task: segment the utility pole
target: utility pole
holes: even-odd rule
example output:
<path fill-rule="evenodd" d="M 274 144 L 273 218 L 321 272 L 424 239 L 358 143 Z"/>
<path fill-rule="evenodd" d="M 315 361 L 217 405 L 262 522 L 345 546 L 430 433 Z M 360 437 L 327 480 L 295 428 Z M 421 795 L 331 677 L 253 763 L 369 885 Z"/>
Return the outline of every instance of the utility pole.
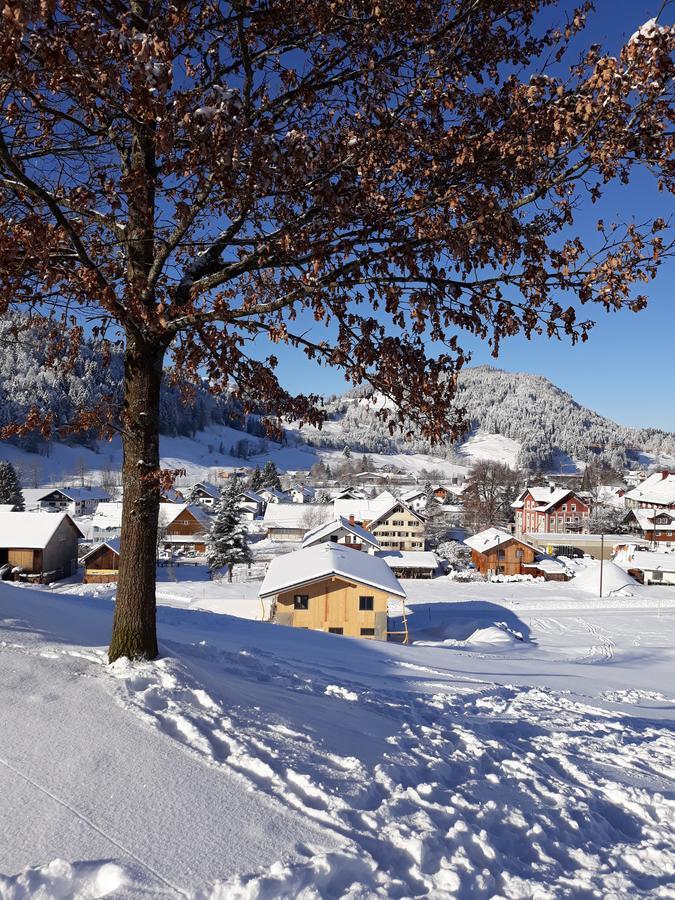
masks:
<path fill-rule="evenodd" d="M 603 594 L 603 577 L 604 555 L 604 540 L 605 536 L 603 531 L 601 534 L 601 552 L 600 569 L 599 592 L 599 597 L 602 598 Z"/>

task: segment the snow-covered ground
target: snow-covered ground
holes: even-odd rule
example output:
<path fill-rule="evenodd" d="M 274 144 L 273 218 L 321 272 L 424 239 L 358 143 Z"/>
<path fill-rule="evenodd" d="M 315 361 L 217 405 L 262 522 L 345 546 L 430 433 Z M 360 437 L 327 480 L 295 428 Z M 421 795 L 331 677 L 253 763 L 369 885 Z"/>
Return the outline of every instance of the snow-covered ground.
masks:
<path fill-rule="evenodd" d="M 257 583 L 219 584 L 184 575 L 158 589 L 175 595 L 157 609 L 162 658 L 152 663 L 105 665 L 105 648 L 112 616 L 111 589 L 99 586 L 88 595 L 68 595 L 77 585 L 38 590 L 0 584 L 0 797 L 0 896 L 237 898 L 392 897 L 523 898 L 672 896 L 675 866 L 675 589 L 633 587 L 599 601 L 590 578 L 568 583 L 459 584 L 444 580 L 406 582 L 415 645 L 389 645 L 291 629 L 230 615 L 253 609 Z"/>

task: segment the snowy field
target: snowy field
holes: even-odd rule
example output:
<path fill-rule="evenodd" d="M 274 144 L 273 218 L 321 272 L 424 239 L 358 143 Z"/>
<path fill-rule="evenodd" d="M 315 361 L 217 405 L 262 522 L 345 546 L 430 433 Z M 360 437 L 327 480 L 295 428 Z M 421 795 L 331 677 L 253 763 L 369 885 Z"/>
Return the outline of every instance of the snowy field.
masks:
<path fill-rule="evenodd" d="M 594 595 L 592 573 L 569 584 L 457 584 L 445 580 L 406 582 L 416 645 L 409 647 L 354 640 L 247 620 L 256 614 L 257 582 L 227 585 L 187 576 L 160 583 L 159 629 L 162 657 L 154 663 L 105 665 L 105 648 L 112 616 L 111 588 L 69 585 L 40 590 L 0 584 L 0 663 L 2 670 L 0 753 L 1 828 L 0 897 L 52 897 L 331 898 L 432 896 L 454 898 L 673 897 L 675 864 L 675 589 L 619 586 L 620 576 L 611 568 L 607 576 L 615 594 L 601 601 Z"/>

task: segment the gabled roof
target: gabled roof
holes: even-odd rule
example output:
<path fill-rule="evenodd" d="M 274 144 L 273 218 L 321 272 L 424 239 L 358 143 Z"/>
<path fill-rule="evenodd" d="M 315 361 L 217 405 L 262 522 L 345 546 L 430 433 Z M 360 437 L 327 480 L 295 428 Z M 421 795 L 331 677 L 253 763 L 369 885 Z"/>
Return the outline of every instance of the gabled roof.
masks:
<path fill-rule="evenodd" d="M 89 557 L 98 552 L 100 552 L 101 548 L 107 547 L 115 554 L 119 557 L 120 551 L 120 537 L 108 539 L 94 545 L 81 559 L 82 562 L 86 561 Z"/>
<path fill-rule="evenodd" d="M 5 549 L 43 549 L 47 547 L 52 538 L 63 522 L 67 520 L 80 537 L 84 536 L 80 530 L 67 513 L 23 512 L 1 512 L 0 517 L 0 548 Z"/>
<path fill-rule="evenodd" d="M 371 528 L 392 513 L 395 508 L 399 506 L 403 508 L 407 513 L 417 519 L 421 522 L 425 521 L 424 516 L 410 508 L 404 501 L 395 499 L 389 506 L 382 510 L 379 514 L 369 521 L 369 528 Z"/>
<path fill-rule="evenodd" d="M 675 473 L 665 472 L 655 472 L 637 486 L 624 494 L 625 498 L 629 500 L 646 503 L 654 503 L 665 506 L 675 505 Z"/>
<path fill-rule="evenodd" d="M 70 501 L 77 502 L 92 500 L 106 501 L 110 500 L 110 495 L 103 489 L 99 487 L 81 487 L 59 486 L 52 486 L 41 490 L 40 499 L 58 491 Z"/>
<path fill-rule="evenodd" d="M 268 504 L 262 522 L 269 527 L 290 528 L 307 530 L 307 525 L 317 520 L 319 515 L 325 516 L 324 523 L 334 518 L 330 505 L 314 504 L 282 503 L 278 504 Z"/>
<path fill-rule="evenodd" d="M 409 568 L 411 569 L 420 568 L 436 570 L 439 565 L 439 560 L 435 553 L 430 551 L 397 551 L 387 550 L 376 553 L 377 557 L 384 560 L 391 568 Z"/>
<path fill-rule="evenodd" d="M 160 502 L 159 507 L 159 527 L 164 528 L 170 526 L 183 512 L 189 511 L 199 523 L 208 528 L 210 520 L 202 508 L 195 504 Z M 101 529 L 117 528 L 121 527 L 122 511 L 122 502 L 112 502 L 99 504 L 92 523 L 94 527 Z"/>
<path fill-rule="evenodd" d="M 356 524 L 350 524 L 349 520 L 343 517 L 339 517 L 334 520 L 323 524 L 309 531 L 304 535 L 302 547 L 312 546 L 325 540 L 338 531 L 343 530 L 355 536 L 361 541 L 370 545 L 377 549 L 380 546 L 376 538 L 367 530 Z"/>
<path fill-rule="evenodd" d="M 565 488 L 553 488 L 546 486 L 536 486 L 525 488 L 511 505 L 514 508 L 523 508 L 524 504 L 524 498 L 529 494 L 531 495 L 536 504 L 535 511 L 540 512 L 545 512 L 557 505 L 570 496 L 578 498 L 581 502 L 585 502 L 581 496 L 576 491 Z"/>
<path fill-rule="evenodd" d="M 405 598 L 406 593 L 385 561 L 369 554 L 357 551 L 331 542 L 327 542 L 298 550 L 275 558 L 270 563 L 259 593 L 261 597 L 279 593 L 333 575 L 387 592 L 394 596 Z"/>
<path fill-rule="evenodd" d="M 315 490 L 312 486 L 301 484 L 295 484 L 291 489 L 292 492 L 300 493 L 308 497 L 313 497 L 315 494 Z"/>
<path fill-rule="evenodd" d="M 511 534 L 496 528 L 490 528 L 464 539 L 463 543 L 479 553 L 485 553 L 501 545 L 514 541 L 531 549 L 536 553 L 541 553 L 540 549 Z"/>
<path fill-rule="evenodd" d="M 672 522 L 675 521 L 675 508 L 652 508 L 642 509 L 637 508 L 627 510 L 626 514 L 623 521 L 633 516 L 636 520 L 640 528 L 645 531 L 672 530 L 673 526 Z M 671 523 L 661 524 L 656 524 L 654 520 L 662 516 L 668 517 Z"/>
<path fill-rule="evenodd" d="M 207 481 L 199 481 L 193 485 L 193 490 L 200 488 L 206 493 L 215 499 L 220 499 L 221 496 L 220 489 L 211 483 Z"/>
<path fill-rule="evenodd" d="M 288 494 L 275 488 L 267 486 L 264 486 L 259 489 L 259 493 L 263 496 L 263 500 L 265 494 L 275 497 L 280 500 L 284 500 L 288 498 Z"/>
<path fill-rule="evenodd" d="M 244 490 L 240 495 L 240 500 L 245 499 L 257 503 L 264 503 L 264 498 L 260 494 L 255 491 L 251 490 Z"/>

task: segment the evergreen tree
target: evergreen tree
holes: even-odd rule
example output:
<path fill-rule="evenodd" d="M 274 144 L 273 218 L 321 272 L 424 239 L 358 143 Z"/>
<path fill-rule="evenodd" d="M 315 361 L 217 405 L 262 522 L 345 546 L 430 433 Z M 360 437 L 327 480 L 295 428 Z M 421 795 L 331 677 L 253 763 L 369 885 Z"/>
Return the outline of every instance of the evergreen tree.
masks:
<path fill-rule="evenodd" d="M 258 463 L 256 466 L 252 474 L 250 482 L 250 490 L 257 491 L 266 485 L 265 484 L 263 474 Z"/>
<path fill-rule="evenodd" d="M 9 461 L 0 461 L 0 504 L 12 504 L 14 511 L 24 511 L 24 500 L 19 479 L 15 469 Z"/>
<path fill-rule="evenodd" d="M 351 457 L 351 453 L 350 449 L 348 445 L 345 445 L 344 449 L 342 454 L 344 458 L 348 459 Z"/>
<path fill-rule="evenodd" d="M 220 503 L 207 540 L 207 548 L 206 555 L 210 570 L 213 571 L 228 567 L 228 581 L 232 582 L 233 565 L 252 562 L 252 556 L 247 541 L 246 531 L 240 520 L 240 514 L 237 504 L 240 492 L 236 480 L 232 478 L 232 483 L 227 485 L 222 494 L 222 498 Z"/>
<path fill-rule="evenodd" d="M 279 490 L 281 490 L 281 482 L 275 463 L 272 461 L 268 461 L 265 465 L 262 472 L 263 485 L 262 486 Z"/>

